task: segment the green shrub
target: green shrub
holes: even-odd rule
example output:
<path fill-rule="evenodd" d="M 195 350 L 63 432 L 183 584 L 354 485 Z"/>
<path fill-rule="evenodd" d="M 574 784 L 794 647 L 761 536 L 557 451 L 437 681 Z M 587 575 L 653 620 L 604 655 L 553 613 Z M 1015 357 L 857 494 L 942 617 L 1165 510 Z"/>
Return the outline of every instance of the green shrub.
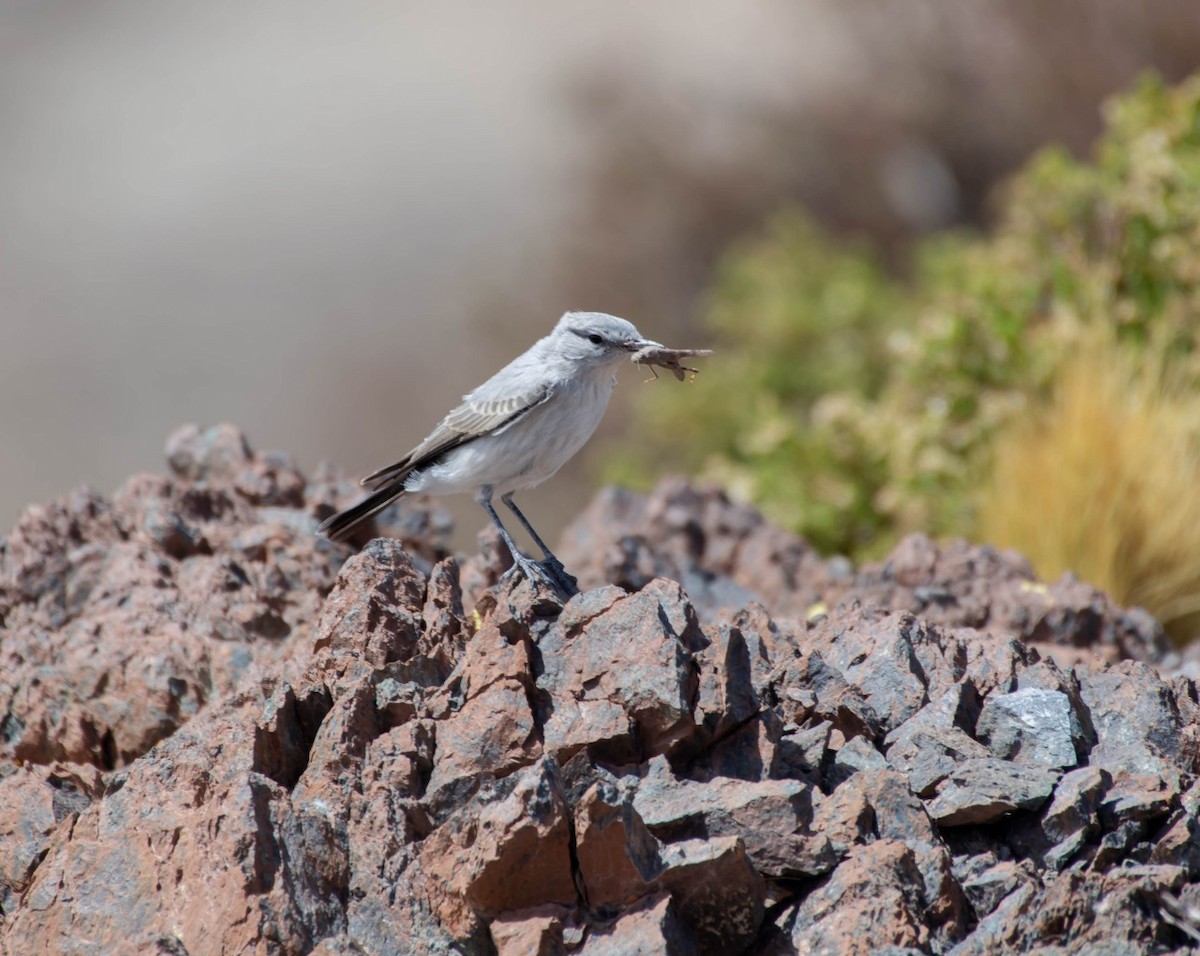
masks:
<path fill-rule="evenodd" d="M 865 556 L 887 549 L 904 532 L 973 535 L 980 490 L 990 472 L 994 442 L 1007 425 L 1049 398 L 1056 371 L 1096 327 L 1110 329 L 1120 348 L 1156 364 L 1195 388 L 1200 327 L 1200 77 L 1171 90 L 1152 78 L 1105 107 L 1106 131 L 1091 162 L 1080 162 L 1054 148 L 1037 155 L 1001 192 L 997 223 L 989 235 L 945 234 L 920 243 L 907 281 L 891 280 L 867 250 L 828 241 L 796 211 L 777 216 L 761 239 L 733 248 L 716 276 L 704 315 L 717 353 L 689 388 L 660 388 L 636 404 L 641 438 L 619 453 L 608 477 L 645 482 L 664 470 L 684 470 L 717 479 L 826 550 Z"/>

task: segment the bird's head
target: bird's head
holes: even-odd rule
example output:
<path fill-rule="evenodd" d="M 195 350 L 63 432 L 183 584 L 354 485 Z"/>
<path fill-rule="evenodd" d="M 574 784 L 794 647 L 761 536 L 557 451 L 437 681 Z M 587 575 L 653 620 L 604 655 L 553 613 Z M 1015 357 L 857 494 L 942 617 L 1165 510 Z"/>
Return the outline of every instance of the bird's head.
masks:
<path fill-rule="evenodd" d="M 616 316 L 597 312 L 566 312 L 556 325 L 550 337 L 560 354 L 578 363 L 591 367 L 609 366 L 643 348 L 660 345 L 650 340 L 645 339 L 633 324 Z"/>

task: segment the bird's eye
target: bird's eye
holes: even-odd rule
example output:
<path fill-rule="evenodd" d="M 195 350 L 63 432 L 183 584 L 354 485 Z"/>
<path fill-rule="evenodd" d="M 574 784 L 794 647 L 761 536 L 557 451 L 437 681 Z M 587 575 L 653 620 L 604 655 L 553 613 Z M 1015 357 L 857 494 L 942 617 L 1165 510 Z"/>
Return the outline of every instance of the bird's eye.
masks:
<path fill-rule="evenodd" d="M 596 345 L 602 344 L 604 340 L 602 336 L 595 333 L 593 333 L 587 336 L 590 342 Z"/>

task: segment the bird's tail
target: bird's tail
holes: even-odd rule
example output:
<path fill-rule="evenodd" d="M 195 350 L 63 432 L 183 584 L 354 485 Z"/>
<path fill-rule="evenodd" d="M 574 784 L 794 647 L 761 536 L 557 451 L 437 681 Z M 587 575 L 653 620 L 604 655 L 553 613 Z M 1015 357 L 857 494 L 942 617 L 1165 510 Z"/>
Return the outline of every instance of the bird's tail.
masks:
<path fill-rule="evenodd" d="M 391 482 L 373 492 L 360 502 L 326 519 L 318 528 L 318 533 L 326 536 L 332 540 L 343 540 L 356 527 L 373 516 L 406 493 L 403 482 Z"/>

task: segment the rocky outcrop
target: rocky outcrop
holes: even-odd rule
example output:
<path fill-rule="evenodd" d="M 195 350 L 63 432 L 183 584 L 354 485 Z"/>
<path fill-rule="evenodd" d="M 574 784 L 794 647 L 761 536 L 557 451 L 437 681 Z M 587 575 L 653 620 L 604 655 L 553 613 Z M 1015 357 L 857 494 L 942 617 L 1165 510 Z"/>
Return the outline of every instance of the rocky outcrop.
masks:
<path fill-rule="evenodd" d="M 1200 867 L 1200 708 L 1194 683 L 1164 671 L 1165 642 L 1152 621 L 1073 581 L 1041 585 L 1015 555 L 912 538 L 871 568 L 827 560 L 720 494 L 669 482 L 648 498 L 606 491 L 568 534 L 562 556 L 589 589 L 563 605 L 519 580 L 497 581 L 508 557 L 493 539 L 465 563 L 445 554 L 445 518 L 417 501 L 389 514 L 381 536 L 353 551 L 312 538 L 315 521 L 354 493 L 328 469 L 307 480 L 283 456 L 255 456 L 233 428 L 177 432 L 168 446 L 171 478 L 136 477 L 110 500 L 86 491 L 27 513 L 0 547 L 0 945 L 15 953 L 766 953 L 1073 951 L 1170 952 L 1189 943 Z"/>

